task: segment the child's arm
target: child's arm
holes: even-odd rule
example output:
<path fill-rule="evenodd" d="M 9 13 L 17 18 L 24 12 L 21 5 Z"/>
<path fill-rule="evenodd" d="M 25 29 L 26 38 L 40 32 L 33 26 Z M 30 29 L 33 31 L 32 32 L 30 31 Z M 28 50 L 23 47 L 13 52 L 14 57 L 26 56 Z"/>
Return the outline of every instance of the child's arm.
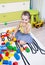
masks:
<path fill-rule="evenodd" d="M 20 23 L 16 28 L 16 29 L 13 34 L 14 37 L 16 33 L 19 29 L 19 27 Z"/>
<path fill-rule="evenodd" d="M 12 40 L 15 36 L 15 35 L 19 28 L 20 22 L 19 24 L 16 28 L 14 32 L 11 34 L 10 33 L 10 37 Z"/>

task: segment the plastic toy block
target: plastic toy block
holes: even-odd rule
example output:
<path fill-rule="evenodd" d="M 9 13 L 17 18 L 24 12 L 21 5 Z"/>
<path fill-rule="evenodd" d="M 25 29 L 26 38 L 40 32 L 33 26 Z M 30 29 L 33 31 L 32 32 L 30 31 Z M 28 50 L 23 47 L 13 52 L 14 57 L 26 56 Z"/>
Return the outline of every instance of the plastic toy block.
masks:
<path fill-rule="evenodd" d="M 6 47 L 9 48 L 7 49 L 14 51 L 18 50 L 16 49 L 18 48 L 14 46 L 14 47 L 10 45 Z"/>
<path fill-rule="evenodd" d="M 16 60 L 20 60 L 20 55 L 19 57 L 18 53 L 15 53 L 14 56 Z"/>
<path fill-rule="evenodd" d="M 6 33 L 10 33 L 10 30 L 7 30 Z"/>
<path fill-rule="evenodd" d="M 7 56 L 9 56 L 9 52 L 7 51 L 5 54 L 5 56 L 9 57 Z"/>
<path fill-rule="evenodd" d="M 2 50 L 1 52 L 0 50 L 0 54 L 3 54 Z"/>
<path fill-rule="evenodd" d="M 10 45 L 6 47 L 10 50 L 13 50 L 13 47 Z"/>
<path fill-rule="evenodd" d="M 28 48 L 27 47 L 25 51 L 28 53 L 30 52 L 30 49 Z"/>
<path fill-rule="evenodd" d="M 12 65 L 12 62 L 7 60 L 3 60 L 3 64 L 10 65 Z"/>
<path fill-rule="evenodd" d="M 4 55 L 3 60 L 9 60 L 9 59 L 6 55 L 5 57 Z"/>
<path fill-rule="evenodd" d="M 3 59 L 3 57 L 1 53 L 0 55 L 0 59 Z"/>
<path fill-rule="evenodd" d="M 10 44 L 13 44 L 13 41 L 10 41 Z"/>
<path fill-rule="evenodd" d="M 18 53 L 20 53 L 20 49 L 18 47 L 17 52 Z"/>
<path fill-rule="evenodd" d="M 13 50 L 16 51 L 17 51 L 17 47 L 13 47 Z"/>
<path fill-rule="evenodd" d="M 3 38 L 9 36 L 9 34 L 5 34 L 0 37 Z"/>
<path fill-rule="evenodd" d="M 0 50 L 6 50 L 8 48 L 4 45 L 2 45 L 1 47 L 0 45 Z"/>
<path fill-rule="evenodd" d="M 7 60 L 3 60 L 3 64 L 8 64 L 9 61 Z"/>
<path fill-rule="evenodd" d="M 5 46 L 6 44 L 6 47 L 10 45 L 10 42 L 6 42 Z"/>
<path fill-rule="evenodd" d="M 1 45 L 5 45 L 5 42 L 4 42 L 2 43 L 1 44 Z"/>
<path fill-rule="evenodd" d="M 0 65 L 2 65 L 2 62 L 0 62 Z"/>
<path fill-rule="evenodd" d="M 3 34 L 1 37 L 2 38 L 4 38 Z"/>
<path fill-rule="evenodd" d="M 13 28 L 12 31 L 13 33 L 15 30 L 15 28 Z"/>
<path fill-rule="evenodd" d="M 8 42 L 8 39 L 4 41 L 5 43 Z"/>
<path fill-rule="evenodd" d="M 8 49 L 4 50 L 1 51 L 4 52 L 4 53 L 8 51 Z"/>
<path fill-rule="evenodd" d="M 16 40 L 16 38 L 11 39 L 15 42 Z"/>
<path fill-rule="evenodd" d="M 9 55 L 9 59 L 10 58 L 14 56 L 14 53 L 10 53 Z"/>
<path fill-rule="evenodd" d="M 25 50 L 22 48 L 20 48 L 21 52 L 23 52 Z"/>
<path fill-rule="evenodd" d="M 22 48 L 25 50 L 27 50 L 25 49 L 29 47 L 26 46 Z"/>
<path fill-rule="evenodd" d="M 12 65 L 12 62 L 10 61 L 9 60 L 8 65 Z"/>
<path fill-rule="evenodd" d="M 13 65 L 18 65 L 18 62 L 13 62 Z"/>
<path fill-rule="evenodd" d="M 4 60 L 3 63 L 5 65 L 12 65 L 12 62 L 7 60 Z"/>

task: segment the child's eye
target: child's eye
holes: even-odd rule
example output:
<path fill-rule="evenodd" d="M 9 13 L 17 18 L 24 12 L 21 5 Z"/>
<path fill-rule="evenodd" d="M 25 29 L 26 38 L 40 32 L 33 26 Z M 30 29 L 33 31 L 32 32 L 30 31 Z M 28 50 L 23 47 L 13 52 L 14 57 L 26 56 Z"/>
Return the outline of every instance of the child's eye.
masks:
<path fill-rule="evenodd" d="M 26 21 L 28 20 L 26 19 L 21 19 Z"/>
<path fill-rule="evenodd" d="M 24 20 L 27 21 L 27 19 Z"/>
<path fill-rule="evenodd" d="M 24 20 L 23 18 L 22 20 Z"/>

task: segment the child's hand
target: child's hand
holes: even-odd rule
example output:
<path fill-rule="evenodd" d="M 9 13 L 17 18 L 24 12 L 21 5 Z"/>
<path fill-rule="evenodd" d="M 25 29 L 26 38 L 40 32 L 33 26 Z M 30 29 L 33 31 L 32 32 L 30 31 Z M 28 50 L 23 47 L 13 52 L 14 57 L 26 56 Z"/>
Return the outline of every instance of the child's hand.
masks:
<path fill-rule="evenodd" d="M 9 37 L 11 38 L 11 41 L 14 37 L 11 33 Z"/>

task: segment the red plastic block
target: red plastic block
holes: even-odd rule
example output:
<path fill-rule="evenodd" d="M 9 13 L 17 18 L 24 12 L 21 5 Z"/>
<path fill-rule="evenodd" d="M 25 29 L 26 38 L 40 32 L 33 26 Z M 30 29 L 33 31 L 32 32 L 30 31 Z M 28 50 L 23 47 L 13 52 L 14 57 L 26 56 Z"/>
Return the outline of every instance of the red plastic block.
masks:
<path fill-rule="evenodd" d="M 3 57 L 1 53 L 0 56 L 1 60 Z"/>
<path fill-rule="evenodd" d="M 14 62 L 13 65 L 18 65 L 18 62 Z"/>
<path fill-rule="evenodd" d="M 1 45 L 5 45 L 4 41 L 2 44 L 1 42 Z"/>
<path fill-rule="evenodd" d="M 27 50 L 25 49 L 29 47 L 26 46 L 22 48 L 25 50 Z"/>
<path fill-rule="evenodd" d="M 5 55 L 8 56 L 9 56 L 9 52 L 6 52 Z"/>

